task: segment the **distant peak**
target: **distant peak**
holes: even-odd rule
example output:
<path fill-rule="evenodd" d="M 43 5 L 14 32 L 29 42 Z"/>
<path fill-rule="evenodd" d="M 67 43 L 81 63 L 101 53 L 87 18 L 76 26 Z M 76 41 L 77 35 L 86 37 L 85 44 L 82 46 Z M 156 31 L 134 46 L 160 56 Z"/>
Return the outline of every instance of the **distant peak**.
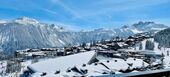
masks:
<path fill-rule="evenodd" d="M 139 21 L 139 23 L 151 24 L 155 23 L 152 21 L 144 21 L 146 22 L 142 21 Z"/>
<path fill-rule="evenodd" d="M 154 22 L 148 21 L 144 22 L 146 21 L 138 21 L 140 22 L 133 24 L 136 25 L 143 25 L 154 24 Z"/>
<path fill-rule="evenodd" d="M 128 28 L 129 26 L 130 25 L 126 25 L 122 26 L 122 28 Z"/>
<path fill-rule="evenodd" d="M 23 17 L 16 18 L 21 20 L 26 19 L 32 19 L 30 18 L 25 16 L 21 16 Z"/>
<path fill-rule="evenodd" d="M 24 17 L 20 17 L 15 20 L 14 21 L 18 23 L 27 24 L 38 24 L 39 22 L 35 19 L 23 16 Z"/>
<path fill-rule="evenodd" d="M 95 29 L 95 31 L 106 31 L 110 29 L 102 28 L 97 28 L 99 29 Z"/>
<path fill-rule="evenodd" d="M 15 20 L 36 20 L 25 16 L 22 17 L 20 17 Z"/>
<path fill-rule="evenodd" d="M 137 27 L 142 27 L 147 26 L 151 24 L 156 24 L 154 22 L 148 21 L 139 21 L 139 22 L 132 25 L 132 26 Z"/>

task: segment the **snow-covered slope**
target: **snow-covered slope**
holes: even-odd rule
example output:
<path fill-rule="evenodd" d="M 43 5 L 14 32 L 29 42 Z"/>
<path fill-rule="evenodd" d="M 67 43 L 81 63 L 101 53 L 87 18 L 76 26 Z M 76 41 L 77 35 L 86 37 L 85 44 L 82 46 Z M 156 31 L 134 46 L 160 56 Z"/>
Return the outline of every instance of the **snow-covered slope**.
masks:
<path fill-rule="evenodd" d="M 2 24 L 0 24 L 0 47 L 1 47 L 3 51 L 13 51 L 17 49 L 34 48 L 48 47 L 63 46 L 64 44 L 62 40 L 60 39 L 66 39 L 61 37 L 59 39 L 59 35 L 58 33 L 60 32 L 56 27 L 45 24 L 42 24 L 37 21 L 33 19 L 31 19 L 24 17 L 25 18 L 20 18 L 16 20 L 12 21 L 8 23 Z"/>
<path fill-rule="evenodd" d="M 160 29 L 166 28 L 168 27 L 161 24 L 157 24 L 152 22 L 140 22 L 131 26 L 123 26 L 122 28 L 118 29 L 111 30 L 107 29 L 96 29 L 92 31 L 75 32 L 66 30 L 63 27 L 52 24 L 51 25 L 42 23 L 34 19 L 33 19 L 26 17 L 22 17 L 15 20 L 10 21 L 6 21 L 2 23 L 0 23 L 0 51 L 11 52 L 12 52 L 18 49 L 34 48 L 53 47 L 59 47 L 66 46 L 71 44 L 75 44 L 79 43 L 97 41 L 95 40 L 109 39 L 113 37 L 114 36 L 127 36 L 138 33 L 150 31 L 155 30 L 155 28 Z"/>

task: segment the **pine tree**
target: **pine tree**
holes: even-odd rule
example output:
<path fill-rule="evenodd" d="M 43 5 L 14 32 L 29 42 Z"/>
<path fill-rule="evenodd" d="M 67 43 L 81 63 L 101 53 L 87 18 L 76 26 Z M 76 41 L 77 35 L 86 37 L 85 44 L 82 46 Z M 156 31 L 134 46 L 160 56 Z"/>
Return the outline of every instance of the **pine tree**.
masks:
<path fill-rule="evenodd" d="M 139 50 L 142 50 L 143 49 L 142 44 L 141 42 L 139 45 Z"/>

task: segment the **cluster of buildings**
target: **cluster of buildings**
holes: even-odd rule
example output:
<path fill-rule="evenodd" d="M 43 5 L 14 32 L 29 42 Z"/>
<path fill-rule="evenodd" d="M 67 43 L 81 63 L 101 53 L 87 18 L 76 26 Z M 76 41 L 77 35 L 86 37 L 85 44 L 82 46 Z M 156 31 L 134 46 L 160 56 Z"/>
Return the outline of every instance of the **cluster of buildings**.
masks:
<path fill-rule="evenodd" d="M 127 73 L 134 72 L 138 72 L 150 70 L 162 69 L 163 67 L 163 65 L 161 61 L 159 61 L 161 57 L 159 59 L 153 58 L 153 62 L 152 59 L 147 59 L 146 56 L 147 56 L 146 54 L 142 54 L 140 55 L 144 55 L 145 59 L 143 58 L 139 58 L 131 56 L 123 57 L 123 53 L 121 50 L 113 54 L 111 51 L 94 51 L 84 52 L 76 54 L 66 56 L 62 57 L 54 58 L 55 59 L 50 59 L 33 64 L 28 66 L 27 76 L 28 75 L 30 75 L 32 77 L 42 77 L 40 76 L 49 77 L 53 77 L 57 76 L 62 77 L 75 77 L 80 76 L 78 77 L 89 76 L 100 76 L 111 75 Z M 129 54 L 127 55 L 135 55 L 128 51 L 127 51 L 124 53 L 129 52 Z M 149 60 L 150 61 L 145 61 L 145 60 Z M 152 57 L 151 55 L 150 57 Z M 111 55 L 113 56 L 110 56 Z"/>
<path fill-rule="evenodd" d="M 67 47 L 59 48 L 48 48 L 36 49 L 32 49 L 18 50 L 15 52 L 15 56 L 18 58 L 27 59 L 25 60 L 36 58 L 53 57 L 63 56 L 70 55 L 82 52 L 93 51 L 91 50 L 102 51 L 113 50 L 117 51 L 119 49 L 123 49 L 121 48 L 125 49 L 126 47 L 126 49 L 136 44 L 136 43 L 148 38 L 149 38 L 149 36 L 145 36 L 141 34 L 142 35 L 138 35 L 127 37 L 129 38 L 124 38 L 116 37 L 110 40 L 103 40 L 91 43 L 86 43 L 82 45 L 75 45 Z"/>
<path fill-rule="evenodd" d="M 153 51 L 143 50 L 136 50 L 132 47 L 136 44 L 146 39 L 151 38 L 150 35 L 143 34 L 139 34 L 137 35 L 131 36 L 127 38 L 114 37 L 116 38 L 109 40 L 104 40 L 98 41 L 94 43 L 88 43 L 84 45 L 77 45 L 68 47 L 58 48 L 52 48 L 32 49 L 20 50 L 16 51 L 16 54 L 15 54 L 17 58 L 21 58 L 25 60 L 33 59 L 37 58 L 39 59 L 49 57 L 47 58 L 52 57 L 51 58 L 44 61 L 36 62 L 28 66 L 26 71 L 24 73 L 25 76 L 38 77 L 43 77 L 41 76 L 48 77 L 63 77 L 92 76 L 97 76 L 114 75 L 126 73 L 146 71 L 151 70 L 162 69 L 163 67 L 163 63 L 164 55 L 155 53 Z"/>

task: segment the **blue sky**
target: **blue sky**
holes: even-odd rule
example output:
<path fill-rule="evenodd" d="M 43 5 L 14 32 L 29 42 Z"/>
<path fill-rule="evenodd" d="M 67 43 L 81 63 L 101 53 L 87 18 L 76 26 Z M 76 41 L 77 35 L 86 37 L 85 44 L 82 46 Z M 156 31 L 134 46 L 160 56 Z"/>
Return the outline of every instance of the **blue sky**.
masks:
<path fill-rule="evenodd" d="M 62 25 L 66 26 L 71 29 L 75 30 L 79 30 L 83 29 L 88 30 L 99 28 L 107 28 L 111 29 L 118 28 L 123 25 L 130 24 L 140 21 L 153 21 L 158 23 L 162 23 L 168 25 L 170 25 L 170 0 L 1 0 L 0 5 L 0 19 L 7 19 L 5 20 L 14 19 L 23 16 L 25 16 L 36 19 L 42 22 L 59 24 Z"/>

